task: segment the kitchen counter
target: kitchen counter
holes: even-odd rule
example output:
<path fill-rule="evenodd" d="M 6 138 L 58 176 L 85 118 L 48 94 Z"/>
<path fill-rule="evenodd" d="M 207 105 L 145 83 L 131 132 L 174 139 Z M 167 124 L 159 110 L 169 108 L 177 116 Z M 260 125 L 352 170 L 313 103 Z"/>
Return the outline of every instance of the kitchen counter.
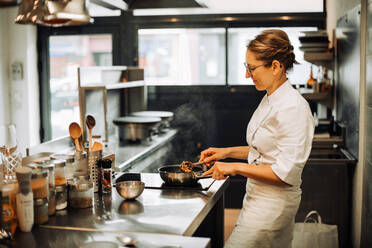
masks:
<path fill-rule="evenodd" d="M 223 246 L 223 225 L 224 221 L 223 202 L 223 196 L 228 184 L 228 180 L 214 181 L 207 191 L 191 190 L 161 189 L 145 189 L 141 196 L 136 199 L 131 201 L 125 200 L 118 195 L 115 188 L 111 196 L 106 196 L 100 197 L 95 193 L 94 207 L 86 209 L 70 209 L 59 212 L 57 215 L 49 217 L 49 222 L 39 227 L 61 230 L 75 230 L 91 232 L 118 232 L 130 235 L 134 233 L 150 233 L 172 235 L 213 237 L 212 243 L 212 247 L 219 247 Z M 156 179 L 160 175 L 149 173 L 140 175 Z M 36 235 L 41 230 L 36 228 L 32 235 Z M 19 231 L 14 238 L 18 239 Z M 48 236 L 43 236 L 47 239 Z"/>
<path fill-rule="evenodd" d="M 102 232 L 92 231 L 70 230 L 54 229 L 43 227 L 34 227 L 33 232 L 31 233 L 24 233 L 18 232 L 16 238 L 18 239 L 13 244 L 13 248 L 40 248 L 53 247 L 64 248 L 62 247 L 71 248 L 78 248 L 92 242 L 112 242 L 122 247 L 120 242 L 116 238 L 120 236 L 133 238 L 136 242 L 135 247 L 142 248 L 147 248 L 151 247 L 158 248 L 166 247 L 183 248 L 210 247 L 210 238 L 188 237 L 176 235 L 141 233 L 137 233 L 123 234 L 119 232 Z M 98 248 L 105 248 L 102 244 Z"/>
<path fill-rule="evenodd" d="M 115 154 L 115 166 L 117 171 L 126 171 L 136 167 L 141 162 L 147 158 L 154 155 L 163 156 L 166 151 L 166 147 L 175 136 L 177 133 L 177 129 L 169 129 L 166 133 L 153 136 L 151 140 L 147 140 L 137 143 L 128 143 L 124 144 L 119 142 L 119 138 L 115 136 L 110 136 L 109 140 L 110 141 L 104 144 L 103 155 Z M 27 164 L 40 157 L 45 157 L 46 154 L 59 153 L 71 154 L 74 150 L 74 147 L 70 137 L 67 136 L 62 138 L 46 142 L 36 146 L 27 149 L 27 154 L 30 156 L 23 158 L 23 164 Z M 158 152 L 161 148 L 165 148 L 160 153 Z M 147 166 L 147 164 L 143 164 L 142 169 Z M 151 162 L 156 159 L 151 158 Z M 141 172 L 138 169 L 137 172 Z"/>

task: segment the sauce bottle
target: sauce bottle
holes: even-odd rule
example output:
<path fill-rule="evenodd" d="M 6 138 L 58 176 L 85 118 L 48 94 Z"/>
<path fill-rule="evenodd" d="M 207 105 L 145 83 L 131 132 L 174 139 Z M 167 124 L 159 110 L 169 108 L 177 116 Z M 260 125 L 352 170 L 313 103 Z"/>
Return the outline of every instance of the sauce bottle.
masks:
<path fill-rule="evenodd" d="M 30 232 L 32 228 L 34 221 L 33 193 L 31 189 L 31 185 L 30 180 L 31 182 L 32 169 L 27 167 L 18 167 L 15 171 L 19 186 L 19 190 L 16 197 L 17 210 L 17 214 L 20 230 L 24 232 Z"/>

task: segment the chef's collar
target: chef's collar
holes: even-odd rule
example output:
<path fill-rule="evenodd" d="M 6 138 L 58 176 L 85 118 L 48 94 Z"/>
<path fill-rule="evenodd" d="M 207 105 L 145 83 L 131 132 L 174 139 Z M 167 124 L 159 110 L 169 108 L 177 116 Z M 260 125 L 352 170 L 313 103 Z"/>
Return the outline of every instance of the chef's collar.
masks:
<path fill-rule="evenodd" d="M 267 95 L 267 93 L 266 93 L 267 99 L 270 104 L 273 103 L 274 103 L 284 96 L 286 91 L 287 92 L 290 86 L 291 88 L 292 86 L 287 78 L 287 80 L 285 82 L 270 95 Z"/>

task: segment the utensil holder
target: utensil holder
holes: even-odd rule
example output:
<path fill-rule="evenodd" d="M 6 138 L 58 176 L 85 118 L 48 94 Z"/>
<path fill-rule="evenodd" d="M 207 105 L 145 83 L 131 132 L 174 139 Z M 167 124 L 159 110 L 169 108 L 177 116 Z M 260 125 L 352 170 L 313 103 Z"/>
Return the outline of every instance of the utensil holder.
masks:
<path fill-rule="evenodd" d="M 95 151 L 88 151 L 88 166 L 89 168 L 90 182 L 93 182 L 94 192 L 98 192 L 98 174 L 97 161 L 102 158 L 102 150 L 99 150 Z"/>

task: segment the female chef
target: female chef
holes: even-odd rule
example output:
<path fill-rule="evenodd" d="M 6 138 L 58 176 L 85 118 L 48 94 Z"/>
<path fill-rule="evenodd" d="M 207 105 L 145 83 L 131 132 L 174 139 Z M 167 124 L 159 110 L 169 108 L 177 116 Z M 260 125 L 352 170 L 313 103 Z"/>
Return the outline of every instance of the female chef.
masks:
<path fill-rule="evenodd" d="M 234 175 L 238 174 L 248 178 L 246 186 L 246 191 L 241 212 L 236 225 L 225 247 L 253 247 L 278 247 L 283 248 L 290 247 L 293 235 L 294 221 L 301 199 L 301 173 L 310 153 L 314 129 L 314 123 L 311 111 L 307 102 L 292 86 L 287 77 L 288 70 L 292 68 L 296 61 L 292 46 L 286 33 L 280 30 L 265 30 L 249 43 L 246 53 L 246 78 L 252 78 L 257 90 L 261 91 L 265 90 L 266 94 L 255 111 L 247 127 L 246 136 L 248 146 L 221 148 L 209 148 L 201 153 L 200 160 L 208 164 L 215 162 L 213 167 L 208 170 L 204 175 L 212 174 L 214 179 L 225 179 L 227 175 Z M 233 163 L 219 162 L 225 158 L 247 159 L 247 163 Z"/>

